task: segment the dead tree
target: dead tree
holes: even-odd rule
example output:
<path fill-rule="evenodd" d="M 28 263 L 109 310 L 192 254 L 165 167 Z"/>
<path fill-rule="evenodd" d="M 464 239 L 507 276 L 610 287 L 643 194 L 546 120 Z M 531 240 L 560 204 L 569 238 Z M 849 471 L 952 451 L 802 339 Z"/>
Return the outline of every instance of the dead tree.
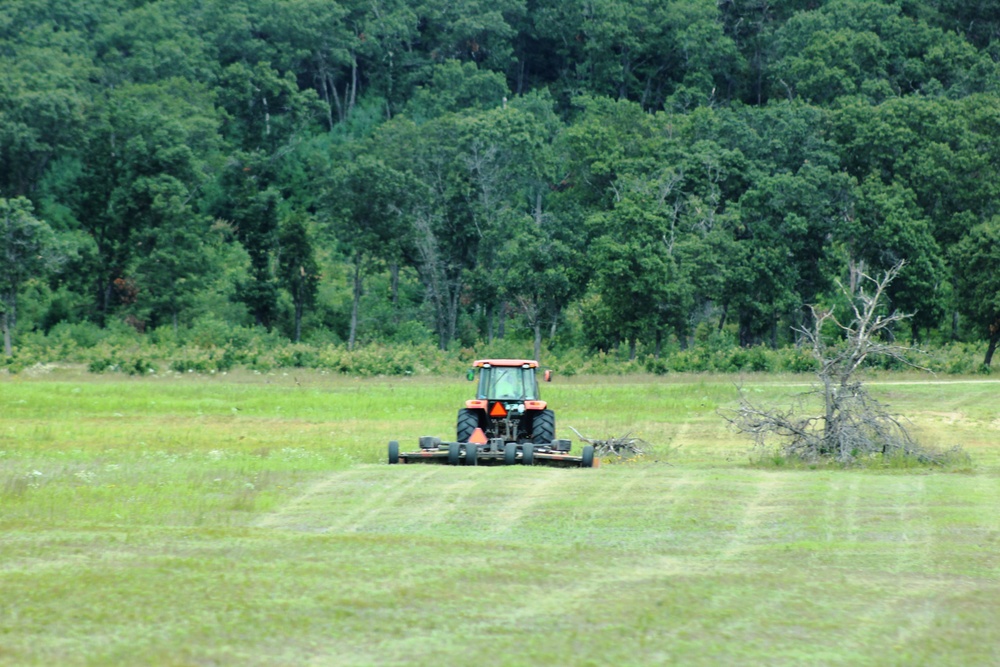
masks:
<path fill-rule="evenodd" d="M 817 364 L 816 374 L 819 382 L 806 396 L 818 394 L 824 410 L 821 416 L 800 416 L 804 399 L 796 406 L 785 410 L 754 405 L 744 392 L 740 390 L 740 406 L 727 419 L 737 432 L 747 434 L 758 447 L 767 447 L 777 440 L 785 454 L 804 460 L 826 459 L 846 463 L 874 454 L 911 456 L 932 463 L 940 456 L 917 445 L 900 417 L 891 414 L 869 394 L 857 376 L 865 361 L 875 357 L 888 357 L 915 367 L 904 355 L 910 348 L 895 344 L 891 329 L 897 323 L 912 316 L 897 311 L 887 312 L 884 305 L 886 289 L 905 265 L 901 261 L 877 279 L 861 272 L 855 292 L 840 286 L 850 304 L 850 320 L 844 324 L 831 309 L 820 309 L 810 306 L 813 315 L 811 327 L 795 328 L 810 347 Z"/>

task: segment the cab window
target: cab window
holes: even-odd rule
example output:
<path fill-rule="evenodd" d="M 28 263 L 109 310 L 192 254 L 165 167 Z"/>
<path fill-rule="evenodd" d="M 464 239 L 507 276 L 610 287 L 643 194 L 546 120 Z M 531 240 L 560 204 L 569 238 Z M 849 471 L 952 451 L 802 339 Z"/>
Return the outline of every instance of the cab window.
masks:
<path fill-rule="evenodd" d="M 477 398 L 513 400 L 535 400 L 538 394 L 534 374 L 531 369 L 527 369 L 516 367 L 492 367 L 481 369 Z"/>

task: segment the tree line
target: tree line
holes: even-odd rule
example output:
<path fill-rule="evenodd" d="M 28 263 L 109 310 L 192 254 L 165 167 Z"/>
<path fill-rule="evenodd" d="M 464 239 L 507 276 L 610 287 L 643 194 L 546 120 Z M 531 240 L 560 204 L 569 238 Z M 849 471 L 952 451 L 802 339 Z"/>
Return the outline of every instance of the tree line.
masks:
<path fill-rule="evenodd" d="M 536 356 L 546 343 L 659 355 L 664 345 L 686 346 L 712 335 L 729 335 L 741 346 L 789 344 L 810 322 L 811 306 L 833 305 L 842 286 L 906 262 L 885 296 L 890 307 L 913 315 L 891 333 L 915 342 L 987 340 L 986 366 L 1000 338 L 1000 210 L 1000 4 L 939 0 L 492 0 L 157 0 L 8 0 L 0 13 L 0 294 L 6 352 L 16 331 L 47 331 L 69 322 L 126 322 L 141 332 L 209 320 L 278 330 L 291 339 L 322 342 L 435 341 L 442 349 L 518 335 L 534 341 Z"/>

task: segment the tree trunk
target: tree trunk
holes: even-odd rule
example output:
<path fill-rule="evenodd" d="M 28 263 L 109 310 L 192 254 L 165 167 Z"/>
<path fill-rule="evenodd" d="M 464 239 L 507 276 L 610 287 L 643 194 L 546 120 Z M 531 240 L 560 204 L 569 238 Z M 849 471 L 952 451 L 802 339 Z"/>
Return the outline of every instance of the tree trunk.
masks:
<path fill-rule="evenodd" d="M 457 323 L 461 290 L 462 287 L 460 277 L 453 280 L 449 281 L 450 290 L 448 304 L 447 338 L 443 350 L 446 350 L 451 341 L 455 340 L 457 329 Z"/>
<path fill-rule="evenodd" d="M 390 285 L 391 303 L 394 309 L 399 307 L 399 286 L 400 266 L 398 262 L 394 261 L 390 265 Z"/>
<path fill-rule="evenodd" d="M 393 52 L 391 49 L 389 53 L 386 82 L 386 94 L 385 98 L 386 116 L 386 120 L 392 120 L 392 114 L 393 89 L 394 75 L 394 61 Z"/>
<path fill-rule="evenodd" d="M 294 342 L 299 343 L 301 339 L 301 326 L 304 308 L 304 300 L 303 296 L 304 286 L 302 280 L 296 281 L 294 296 Z"/>
<path fill-rule="evenodd" d="M 632 361 L 636 360 L 637 350 L 637 336 L 630 336 L 628 340 L 629 346 L 629 360 Z"/>
<path fill-rule="evenodd" d="M 9 314 L 9 318 L 8 323 L 11 330 L 15 329 L 17 325 L 17 290 L 15 286 L 8 295 L 8 297 L 5 301 L 7 311 Z"/>
<path fill-rule="evenodd" d="M 334 105 L 329 90 L 328 77 L 325 71 L 320 75 L 321 92 L 325 105 L 328 129 L 332 131 L 334 127 L 333 110 Z"/>
<path fill-rule="evenodd" d="M 345 120 L 345 113 L 336 84 L 332 77 L 330 77 L 330 88 L 337 111 L 339 121 L 342 122 Z"/>
<path fill-rule="evenodd" d="M 541 325 L 540 318 L 535 317 L 534 326 L 534 360 L 541 362 L 541 342 L 542 338 L 541 331 Z"/>
<path fill-rule="evenodd" d="M 2 328 L 3 333 L 4 353 L 7 358 L 12 357 L 12 348 L 11 333 L 9 323 L 8 313 L 5 311 L 0 317 L 0 328 Z"/>
<path fill-rule="evenodd" d="M 111 294 L 112 288 L 112 284 L 110 279 L 104 281 L 101 287 L 101 292 L 100 297 L 101 301 L 99 317 L 99 323 L 102 328 L 106 325 L 106 319 L 110 309 Z"/>
<path fill-rule="evenodd" d="M 1000 340 L 1000 328 L 995 328 L 995 324 L 991 329 L 995 329 L 989 340 L 989 344 L 987 350 L 983 363 L 985 367 L 989 368 L 998 343 Z"/>
<path fill-rule="evenodd" d="M 748 348 L 753 346 L 754 342 L 754 338 L 750 324 L 750 316 L 743 312 L 740 312 L 738 316 L 738 340 L 740 347 Z"/>
<path fill-rule="evenodd" d="M 356 56 L 352 53 L 351 76 L 351 84 L 349 97 L 347 107 L 347 114 L 350 115 L 356 103 L 358 82 L 358 73 L 357 60 Z"/>
<path fill-rule="evenodd" d="M 362 272 L 362 257 L 356 256 L 354 265 L 353 294 L 352 306 L 348 346 L 348 351 L 352 350 L 356 341 L 356 337 L 359 314 L 359 306 L 362 293 L 362 285 L 363 281 Z"/>
<path fill-rule="evenodd" d="M 820 378 L 824 386 L 824 426 L 823 445 L 821 446 L 820 453 L 829 454 L 833 452 L 833 445 L 836 440 L 835 430 L 836 431 L 835 419 L 836 409 L 836 391 L 833 386 L 832 378 L 825 371 L 820 373 Z"/>
<path fill-rule="evenodd" d="M 619 82 L 619 100 L 626 100 L 628 91 L 627 89 L 628 77 L 630 73 L 630 68 L 631 64 L 629 50 L 627 47 L 622 49 L 621 58 L 621 78 Z"/>
<path fill-rule="evenodd" d="M 507 317 L 507 313 L 508 305 L 506 301 L 503 301 L 500 307 L 499 320 L 497 328 L 497 337 L 499 340 L 503 340 L 505 336 L 505 325 Z"/>

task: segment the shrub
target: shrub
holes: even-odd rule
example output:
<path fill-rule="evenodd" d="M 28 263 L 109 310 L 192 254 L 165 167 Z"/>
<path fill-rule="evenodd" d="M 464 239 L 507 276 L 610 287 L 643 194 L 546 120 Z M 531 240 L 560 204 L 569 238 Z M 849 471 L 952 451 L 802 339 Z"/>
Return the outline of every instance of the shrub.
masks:
<path fill-rule="evenodd" d="M 118 370 L 118 366 L 113 358 L 100 358 L 92 361 L 88 364 L 88 371 L 92 373 L 99 374 L 103 373 L 106 371 L 114 371 Z"/>
<path fill-rule="evenodd" d="M 95 324 L 86 322 L 78 323 L 60 323 L 54 326 L 44 338 L 40 341 L 50 349 L 54 347 L 69 345 L 82 348 L 92 348 L 107 337 L 107 333 Z"/>

